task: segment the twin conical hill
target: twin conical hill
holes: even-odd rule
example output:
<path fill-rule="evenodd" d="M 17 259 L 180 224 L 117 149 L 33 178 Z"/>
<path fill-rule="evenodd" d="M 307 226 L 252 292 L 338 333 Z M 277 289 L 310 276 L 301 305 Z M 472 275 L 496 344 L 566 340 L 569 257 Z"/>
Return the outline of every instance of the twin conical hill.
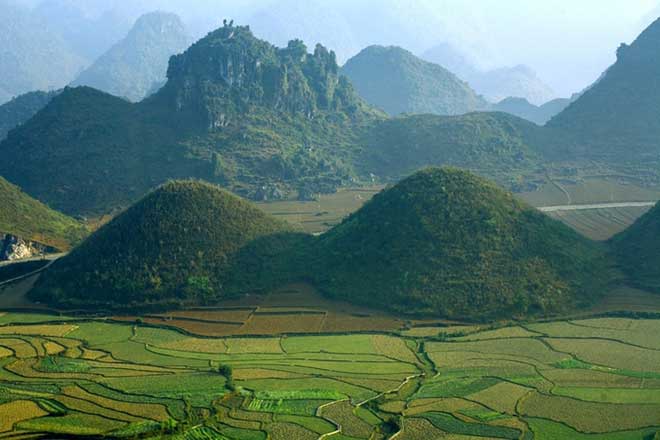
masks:
<path fill-rule="evenodd" d="M 588 300 L 597 289 L 596 277 L 603 277 L 603 253 L 598 245 L 580 236 L 576 232 L 519 201 L 493 184 L 468 172 L 447 168 L 421 171 L 377 195 L 360 210 L 320 238 L 320 263 L 314 278 L 320 288 L 330 296 L 405 312 L 426 312 L 454 318 L 488 319 L 562 310 L 570 305 Z"/>
<path fill-rule="evenodd" d="M 627 229 L 613 238 L 612 243 L 619 263 L 626 273 L 633 284 L 639 287 L 660 293 L 660 203 L 659 203 Z"/>
<path fill-rule="evenodd" d="M 213 185 L 194 181 L 173 181 L 158 188 L 96 232 L 70 254 L 56 262 L 40 280 L 32 294 L 35 299 L 62 306 L 105 307 L 119 308 L 129 306 L 174 306 L 184 303 L 200 303 L 224 297 L 227 272 L 233 254 L 258 237 L 288 230 L 287 225 L 265 214 L 245 201 Z"/>

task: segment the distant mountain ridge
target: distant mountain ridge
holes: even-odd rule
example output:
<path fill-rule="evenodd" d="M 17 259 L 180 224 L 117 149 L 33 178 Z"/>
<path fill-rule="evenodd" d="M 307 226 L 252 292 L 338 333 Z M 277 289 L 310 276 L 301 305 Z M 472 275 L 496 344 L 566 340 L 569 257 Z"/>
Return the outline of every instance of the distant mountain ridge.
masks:
<path fill-rule="evenodd" d="M 392 115 L 404 113 L 431 113 L 441 115 L 456 115 L 486 109 L 489 105 L 482 97 L 477 95 L 469 86 L 443 67 L 421 60 L 407 50 L 397 47 L 370 46 L 348 61 L 342 68 L 341 73 L 349 78 L 359 94 L 368 102 Z"/>
<path fill-rule="evenodd" d="M 141 16 L 125 38 L 117 43 L 86 69 L 72 82 L 72 86 L 89 86 L 135 102 L 139 101 L 148 95 L 155 85 L 161 85 L 165 82 L 169 58 L 185 50 L 189 44 L 189 38 L 181 20 L 177 15 L 163 12 L 153 12 Z"/>
<path fill-rule="evenodd" d="M 544 125 L 553 117 L 565 109 L 572 101 L 572 99 L 560 98 L 550 101 L 540 106 L 533 105 L 526 98 L 507 98 L 493 105 L 491 109 L 495 111 L 502 111 L 517 116 L 535 123 L 538 125 Z"/>
<path fill-rule="evenodd" d="M 508 98 L 524 98 L 531 103 L 539 106 L 556 98 L 555 92 L 537 76 L 536 72 L 527 66 L 521 65 L 510 67 L 505 67 L 489 70 L 483 70 L 475 65 L 470 59 L 448 43 L 443 43 L 428 50 L 421 55 L 422 58 L 442 66 L 454 73 L 492 103 L 496 103 Z"/>
<path fill-rule="evenodd" d="M 61 88 L 71 81 L 86 64 L 87 60 L 75 52 L 71 46 L 55 31 L 47 24 L 31 15 L 28 9 L 19 7 L 9 0 L 0 0 L 0 10 L 3 14 L 0 20 L 0 87 L 0 104 L 22 94 L 38 90 L 46 91 Z"/>

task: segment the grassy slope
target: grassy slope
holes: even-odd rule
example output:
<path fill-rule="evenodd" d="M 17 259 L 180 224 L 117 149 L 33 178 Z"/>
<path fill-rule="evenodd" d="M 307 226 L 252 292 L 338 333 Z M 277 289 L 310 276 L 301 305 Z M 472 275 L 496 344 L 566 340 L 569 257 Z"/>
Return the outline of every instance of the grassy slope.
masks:
<path fill-rule="evenodd" d="M 232 255 L 258 237 L 288 230 L 288 225 L 268 216 L 248 203 L 215 186 L 199 182 L 183 181 L 165 184 L 100 229 L 66 257 L 60 260 L 41 278 L 33 294 L 35 298 L 63 305 L 79 304 L 83 306 L 99 305 L 121 307 L 146 303 L 176 305 L 180 302 L 204 303 L 212 298 L 226 297 L 225 282 Z"/>
<path fill-rule="evenodd" d="M 8 233 L 61 250 L 67 250 L 74 244 L 80 241 L 86 233 L 85 228 L 75 220 L 51 209 L 45 205 L 22 192 L 19 188 L 0 177 L 0 233 Z"/>
<path fill-rule="evenodd" d="M 660 293 L 660 203 L 639 219 L 629 228 L 616 236 L 611 241 L 620 264 L 636 286 Z"/>
<path fill-rule="evenodd" d="M 365 147 L 358 163 L 365 172 L 393 178 L 407 175 L 425 166 L 436 165 L 449 165 L 477 169 L 491 176 L 502 172 L 514 174 L 519 170 L 529 170 L 531 166 L 539 160 L 539 151 L 545 143 L 544 134 L 541 128 L 529 122 L 505 113 L 472 113 L 467 115 L 445 117 L 429 115 L 405 116 L 374 123 L 361 140 Z"/>
<path fill-rule="evenodd" d="M 469 173 L 452 169 L 430 169 L 418 173 L 376 196 L 360 210 L 346 219 L 342 224 L 320 237 L 321 258 L 315 273 L 311 275 L 322 290 L 334 297 L 407 312 L 430 312 L 447 316 L 480 319 L 560 310 L 573 303 L 588 301 L 607 278 L 603 253 L 598 245 L 585 239 L 559 222 L 551 219 L 522 203 L 494 185 Z"/>

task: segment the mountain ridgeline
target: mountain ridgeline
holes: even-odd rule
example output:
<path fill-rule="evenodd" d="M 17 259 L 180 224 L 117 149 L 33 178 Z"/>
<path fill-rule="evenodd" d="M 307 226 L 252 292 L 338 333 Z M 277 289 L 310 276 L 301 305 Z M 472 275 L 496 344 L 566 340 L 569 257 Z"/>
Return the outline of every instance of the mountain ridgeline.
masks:
<path fill-rule="evenodd" d="M 310 281 L 330 297 L 399 312 L 481 320 L 553 313 L 594 300 L 601 285 L 607 282 L 606 260 L 600 245 L 589 241 L 562 224 L 517 201 L 512 195 L 473 174 L 455 169 L 430 169 L 421 171 L 381 193 L 331 231 L 319 237 L 299 233 L 246 202 L 211 184 L 187 181 L 168 183 L 150 194 L 89 237 L 82 245 L 48 269 L 31 293 L 33 299 L 66 308 L 111 308 L 138 307 L 148 309 L 207 304 L 300 281 Z"/>
<path fill-rule="evenodd" d="M 348 77 L 360 95 L 368 102 L 392 115 L 398 115 L 402 113 L 429 113 L 441 115 L 458 115 L 488 108 L 489 104 L 465 83 L 443 67 L 423 60 L 404 49 L 397 47 L 370 46 L 348 61 L 342 68 L 342 73 Z"/>
<path fill-rule="evenodd" d="M 660 18 L 652 24 L 630 45 L 624 44 L 617 50 L 617 62 L 605 72 L 598 82 L 583 93 L 581 97 L 549 122 L 549 126 L 571 133 L 576 139 L 577 146 L 574 151 L 583 156 L 591 158 L 605 158 L 628 161 L 633 157 L 641 162 L 650 162 L 657 167 L 660 150 L 660 117 L 660 58 L 658 54 L 660 50 Z"/>
<path fill-rule="evenodd" d="M 167 85 L 150 98 L 134 104 L 87 87 L 68 88 L 27 123 L 15 130 L 0 146 L 0 154 L 12 160 L 0 162 L 0 174 L 52 206 L 69 213 L 97 213 L 127 206 L 152 188 L 172 178 L 195 177 L 221 184 L 247 197 L 262 198 L 285 191 L 313 189 L 317 192 L 331 191 L 353 179 L 350 157 L 355 127 L 381 115 L 366 106 L 354 92 L 347 80 L 339 77 L 334 54 L 319 45 L 311 55 L 300 41 L 293 41 L 287 48 L 279 49 L 254 37 L 248 28 L 225 25 L 170 60 Z M 44 179 L 41 170 L 50 169 L 50 179 Z"/>
<path fill-rule="evenodd" d="M 0 162 L 0 174 L 38 199 L 65 213 L 92 215 L 126 207 L 153 188 L 171 179 L 198 178 L 219 184 L 244 197 L 261 201 L 331 192 L 342 186 L 372 179 L 373 174 L 390 181 L 414 170 L 384 157 L 380 142 L 387 116 L 368 105 L 357 95 L 348 79 L 340 75 L 334 53 L 319 45 L 310 54 L 303 43 L 295 39 L 282 49 L 254 37 L 248 28 L 229 23 L 192 45 L 187 51 L 170 59 L 166 83 L 157 93 L 135 104 L 87 87 L 67 88 L 34 117 L 16 129 L 0 145 L 0 153 L 11 160 Z M 535 153 L 519 154 L 521 145 L 536 149 L 537 138 L 520 140 L 517 134 L 528 133 L 529 123 L 502 113 L 455 117 L 438 116 L 423 130 L 418 130 L 420 119 L 413 117 L 398 118 L 388 126 L 393 135 L 384 150 L 402 152 L 412 148 L 430 152 L 410 159 L 413 166 L 451 164 L 480 169 L 485 149 L 494 168 L 485 170 L 490 177 L 510 171 L 512 158 L 526 166 Z M 507 136 L 494 140 L 487 135 L 503 128 Z M 467 129 L 476 122 L 483 129 L 477 132 Z M 506 156 L 507 164 L 499 164 L 495 156 Z M 43 169 L 49 169 L 49 179 L 43 179 Z M 421 145 L 431 138 L 435 142 L 427 147 Z"/>

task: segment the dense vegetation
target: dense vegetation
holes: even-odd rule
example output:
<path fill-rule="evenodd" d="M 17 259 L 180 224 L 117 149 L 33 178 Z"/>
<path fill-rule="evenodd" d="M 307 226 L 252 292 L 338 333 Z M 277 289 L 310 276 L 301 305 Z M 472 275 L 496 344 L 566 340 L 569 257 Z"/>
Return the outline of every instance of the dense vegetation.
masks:
<path fill-rule="evenodd" d="M 154 96 L 136 105 L 88 88 L 67 89 L 29 123 L 19 128 L 0 145 L 1 154 L 12 159 L 0 162 L 0 174 L 17 183 L 29 193 L 68 213 L 96 213 L 127 206 L 150 189 L 170 178 L 197 177 L 227 186 L 241 195 L 259 199 L 276 198 L 289 191 L 302 193 L 330 191 L 354 179 L 350 159 L 356 147 L 355 131 L 370 119 L 383 117 L 363 103 L 346 80 L 339 77 L 334 54 L 319 45 L 311 55 L 301 41 L 293 41 L 287 48 L 279 49 L 254 37 L 248 28 L 226 25 L 195 44 L 186 52 L 171 59 L 167 84 Z M 42 169 L 49 169 L 50 180 L 43 179 Z"/>
<path fill-rule="evenodd" d="M 32 293 L 33 298 L 62 306 L 107 307 L 121 308 L 139 306 L 164 307 L 189 303 L 202 304 L 228 296 L 226 282 L 233 255 L 254 240 L 262 236 L 289 230 L 287 225 L 268 216 L 248 203 L 213 185 L 190 181 L 175 181 L 163 185 L 97 231 L 67 256 L 57 261 L 39 281 Z"/>
<path fill-rule="evenodd" d="M 5 138 L 8 132 L 27 121 L 39 111 L 45 107 L 59 92 L 45 92 L 38 91 L 27 93 L 19 96 L 4 104 L 0 105 L 0 141 Z"/>
<path fill-rule="evenodd" d="M 657 56 L 660 45 L 660 19 L 650 26 L 629 46 L 624 44 L 617 50 L 617 62 L 608 69 L 597 83 L 584 92 L 582 96 L 547 124 L 574 134 L 578 142 L 577 153 L 593 158 L 610 157 L 621 160 L 658 163 L 658 139 L 660 135 L 660 120 L 657 116 L 660 112 L 660 61 Z"/>
<path fill-rule="evenodd" d="M 530 169 L 539 159 L 539 150 L 544 145 L 542 133 L 538 127 L 531 123 L 504 113 L 473 113 L 461 116 L 448 116 L 420 115 L 404 116 L 375 122 L 360 141 L 365 147 L 358 163 L 364 171 L 385 178 L 395 179 L 409 174 L 425 166 L 443 164 L 471 168 L 494 178 L 499 173 L 515 175 L 513 171 Z"/>
<path fill-rule="evenodd" d="M 370 46 L 349 60 L 342 68 L 342 73 L 348 77 L 360 95 L 368 102 L 392 115 L 404 113 L 429 113 L 443 115 L 457 115 L 488 108 L 489 104 L 472 90 L 469 85 L 441 66 L 422 60 L 407 50 L 397 47 Z"/>
<path fill-rule="evenodd" d="M 0 237 L 4 234 L 10 234 L 60 250 L 67 250 L 80 241 L 86 233 L 86 228 L 75 220 L 51 209 L 45 205 L 22 192 L 19 188 L 0 177 Z"/>
<path fill-rule="evenodd" d="M 78 76 L 71 85 L 78 86 L 85 85 L 104 91 L 113 95 L 126 98 L 132 101 L 139 101 L 165 82 L 169 58 L 174 55 L 183 51 L 188 47 L 189 41 L 184 25 L 177 15 L 163 12 L 155 12 L 146 14 L 139 18 L 127 36 L 111 48 Z"/>
<path fill-rule="evenodd" d="M 612 241 L 619 263 L 627 274 L 634 285 L 660 293 L 660 203 L 635 222 L 631 227 L 614 237 Z"/>
<path fill-rule="evenodd" d="M 599 247 L 562 224 L 525 205 L 494 185 L 467 172 L 454 169 L 429 169 L 419 172 L 377 195 L 360 210 L 320 238 L 318 246 L 321 257 L 314 278 L 319 288 L 333 297 L 406 312 L 426 312 L 450 317 L 485 320 L 505 316 L 556 312 L 573 304 L 591 301 L 608 277 L 603 253 Z"/>

